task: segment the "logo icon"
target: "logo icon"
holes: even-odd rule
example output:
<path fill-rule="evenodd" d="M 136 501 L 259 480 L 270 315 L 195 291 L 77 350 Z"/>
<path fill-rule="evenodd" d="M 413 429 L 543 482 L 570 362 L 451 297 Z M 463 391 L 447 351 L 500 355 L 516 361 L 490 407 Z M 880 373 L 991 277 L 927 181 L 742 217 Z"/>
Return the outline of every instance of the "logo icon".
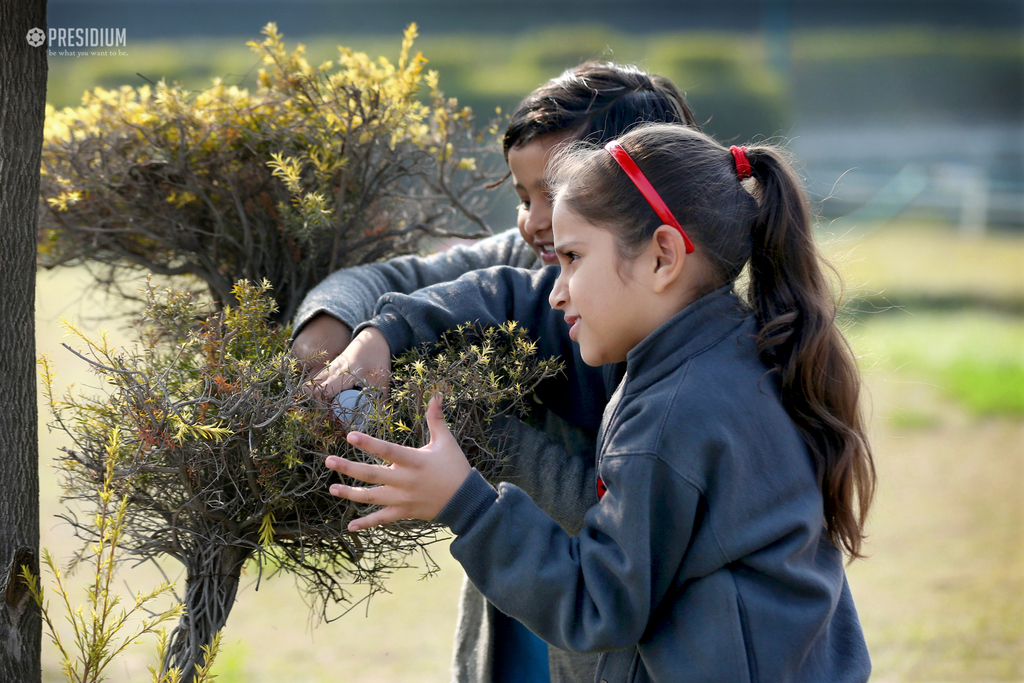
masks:
<path fill-rule="evenodd" d="M 31 28 L 27 34 L 26 39 L 29 44 L 33 47 L 37 47 L 42 46 L 46 39 L 46 35 L 44 31 L 38 28 Z"/>

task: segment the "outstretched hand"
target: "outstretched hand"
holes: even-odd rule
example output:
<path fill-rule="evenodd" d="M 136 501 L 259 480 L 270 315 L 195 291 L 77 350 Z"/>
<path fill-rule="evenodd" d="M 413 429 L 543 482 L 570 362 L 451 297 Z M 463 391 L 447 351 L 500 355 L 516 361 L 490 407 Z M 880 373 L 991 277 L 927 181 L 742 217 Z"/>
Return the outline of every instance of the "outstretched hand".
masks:
<path fill-rule="evenodd" d="M 437 394 L 429 402 L 425 416 L 431 440 L 421 448 L 404 447 L 357 432 L 348 433 L 349 443 L 384 460 L 390 464 L 380 465 L 353 462 L 337 456 L 329 456 L 325 462 L 327 467 L 339 473 L 377 486 L 360 488 L 337 483 L 330 487 L 330 494 L 356 502 L 384 506 L 381 510 L 350 522 L 347 529 L 356 531 L 407 518 L 433 520 L 460 487 L 472 469 L 458 444 L 444 422 L 441 395 Z"/>

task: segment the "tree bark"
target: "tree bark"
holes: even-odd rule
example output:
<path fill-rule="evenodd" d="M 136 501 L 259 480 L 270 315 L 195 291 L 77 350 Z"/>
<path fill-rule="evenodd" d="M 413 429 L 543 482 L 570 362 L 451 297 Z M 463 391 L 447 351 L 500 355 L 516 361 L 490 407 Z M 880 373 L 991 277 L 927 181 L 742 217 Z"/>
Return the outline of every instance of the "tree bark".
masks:
<path fill-rule="evenodd" d="M 175 629 L 171 633 L 163 664 L 163 672 L 176 665 L 182 673 L 182 683 L 193 682 L 196 666 L 205 664 L 206 658 L 202 648 L 211 644 L 214 637 L 225 625 L 236 598 L 242 567 L 252 554 L 251 550 L 233 546 L 211 544 L 206 548 L 190 554 L 186 560 L 187 583 L 184 602 L 186 612 Z"/>
<path fill-rule="evenodd" d="M 0 0 L 0 236 L 0 408 L 4 412 L 0 420 L 0 680 L 30 683 L 41 681 L 41 619 L 19 571 L 26 564 L 38 575 L 39 497 L 34 321 L 36 239 L 40 160 L 45 110 L 47 71 L 47 44 L 30 44 L 30 29 L 46 30 L 46 0 Z"/>

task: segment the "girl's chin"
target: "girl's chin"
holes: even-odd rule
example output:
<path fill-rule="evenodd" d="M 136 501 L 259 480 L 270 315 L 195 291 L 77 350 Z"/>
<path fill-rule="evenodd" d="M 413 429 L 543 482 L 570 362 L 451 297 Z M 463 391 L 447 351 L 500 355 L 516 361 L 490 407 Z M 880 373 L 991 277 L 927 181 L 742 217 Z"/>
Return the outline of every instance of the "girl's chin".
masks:
<path fill-rule="evenodd" d="M 597 367 L 624 361 L 625 357 L 614 350 L 606 348 L 596 348 L 586 342 L 588 341 L 577 332 L 576 339 L 579 348 L 581 357 L 584 363 L 592 367 Z"/>
<path fill-rule="evenodd" d="M 599 353 L 584 344 L 580 344 L 580 354 L 582 359 L 587 366 L 597 367 L 605 364 Z"/>

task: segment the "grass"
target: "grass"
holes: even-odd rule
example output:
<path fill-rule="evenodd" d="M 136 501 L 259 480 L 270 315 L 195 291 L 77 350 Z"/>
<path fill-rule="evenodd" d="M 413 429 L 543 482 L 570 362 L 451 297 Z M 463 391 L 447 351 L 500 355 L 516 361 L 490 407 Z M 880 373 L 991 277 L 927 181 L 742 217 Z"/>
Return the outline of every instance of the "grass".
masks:
<path fill-rule="evenodd" d="M 865 368 L 898 373 L 915 381 L 929 383 L 935 390 L 956 401 L 975 416 L 997 415 L 1024 416 L 1024 319 L 992 312 L 916 313 L 898 310 L 873 316 L 854 325 L 850 331 L 850 337 L 859 350 Z"/>
<path fill-rule="evenodd" d="M 936 425 L 907 432 L 878 425 L 873 439 L 880 486 L 869 524 L 868 560 L 853 563 L 847 570 L 873 658 L 876 681 L 1020 681 L 1024 674 L 1024 607 L 1019 598 L 1024 592 L 1024 563 L 1020 531 L 1024 514 L 1020 492 L 1024 482 L 1024 424 L 1004 417 L 975 422 L 950 409 Z M 869 385 L 876 400 L 897 398 L 907 388 L 889 376 L 872 376 Z"/>
<path fill-rule="evenodd" d="M 994 234 L 978 239 L 936 226 L 912 225 L 898 228 L 847 233 L 827 240 L 825 249 L 842 274 L 853 309 L 876 311 L 855 316 L 848 335 L 861 352 L 867 370 L 880 363 L 954 396 L 971 414 L 1024 416 L 1024 317 L 1024 238 L 1016 234 Z M 894 418 L 908 423 L 921 423 L 921 410 L 902 406 Z"/>
<path fill-rule="evenodd" d="M 963 360 L 955 363 L 944 369 L 941 376 L 948 387 L 974 412 L 980 414 L 1007 414 L 1024 415 L 1024 367 L 1019 363 L 985 363 L 969 360 Z"/>
<path fill-rule="evenodd" d="M 1020 681 L 1024 675 L 1024 604 L 1018 599 L 1024 592 L 1024 555 L 1021 532 L 1024 521 L 1024 420 L 1006 415 L 980 417 L 972 413 L 957 396 L 904 367 L 878 362 L 865 373 L 873 411 L 873 443 L 880 485 L 869 523 L 868 560 L 853 563 L 848 571 L 875 665 L 875 681 Z M 874 335 L 869 322 L 857 345 L 868 350 L 886 334 Z"/>
<path fill-rule="evenodd" d="M 919 301 L 968 292 L 981 307 L 950 311 L 899 307 L 855 318 L 848 334 L 862 360 L 873 423 L 872 437 L 880 485 L 869 524 L 868 560 L 851 564 L 849 575 L 874 662 L 874 681 L 1024 681 L 1024 495 L 1024 318 L 999 312 L 1024 295 L 1024 238 L 1004 234 L 970 240 L 936 227 L 910 226 L 884 229 L 831 242 L 830 251 L 856 255 L 842 264 L 843 276 L 855 285 L 854 295 L 878 291 L 898 300 Z"/>
<path fill-rule="evenodd" d="M 1006 308 L 1020 307 L 1024 302 L 1024 241 L 1020 233 L 991 233 L 979 238 L 968 236 L 942 226 L 923 224 L 900 225 L 896 228 L 881 226 L 848 226 L 839 220 L 824 229 L 825 248 L 831 260 L 841 269 L 848 296 L 870 300 L 884 308 L 886 300 L 898 306 L 901 301 L 939 304 L 944 299 L 950 302 L 992 304 Z"/>
<path fill-rule="evenodd" d="M 855 317 L 849 335 L 863 361 L 880 486 L 869 524 L 868 559 L 851 564 L 848 573 L 874 663 L 873 682 L 970 683 L 1024 681 L 1024 416 L 1018 403 L 1024 350 L 1024 319 L 984 307 L 957 311 L 906 308 Z M 229 620 L 216 670 L 220 682 L 331 681 L 447 682 L 461 571 L 441 545 L 433 555 L 442 567 L 438 576 L 420 581 L 421 569 L 406 570 L 390 584 L 391 590 L 334 622 L 310 628 L 308 613 L 287 576 L 265 581 L 257 592 L 249 575 Z M 842 271 L 859 288 L 917 301 L 935 290 L 984 294 L 977 301 L 998 301 L 1022 295 L 1020 268 L 1024 238 L 994 235 L 970 242 L 939 228 L 894 226 L 831 240 L 829 250 L 849 256 Z M 96 382 L 70 354 L 59 349 L 58 315 L 72 315 L 92 332 L 102 324 L 82 318 L 109 305 L 66 296 L 80 287 L 81 273 L 67 272 L 39 275 L 38 350 L 53 352 L 59 380 L 88 385 Z M 43 545 L 65 558 L 76 545 L 52 516 L 60 510 L 57 485 L 46 465 L 55 453 L 56 437 L 41 430 Z M 154 648 L 142 644 L 113 668 L 111 683 L 144 679 Z M 134 590 L 153 586 L 160 576 L 152 567 L 124 568 L 123 579 Z M 53 649 L 44 644 L 44 681 L 60 681 Z"/>

